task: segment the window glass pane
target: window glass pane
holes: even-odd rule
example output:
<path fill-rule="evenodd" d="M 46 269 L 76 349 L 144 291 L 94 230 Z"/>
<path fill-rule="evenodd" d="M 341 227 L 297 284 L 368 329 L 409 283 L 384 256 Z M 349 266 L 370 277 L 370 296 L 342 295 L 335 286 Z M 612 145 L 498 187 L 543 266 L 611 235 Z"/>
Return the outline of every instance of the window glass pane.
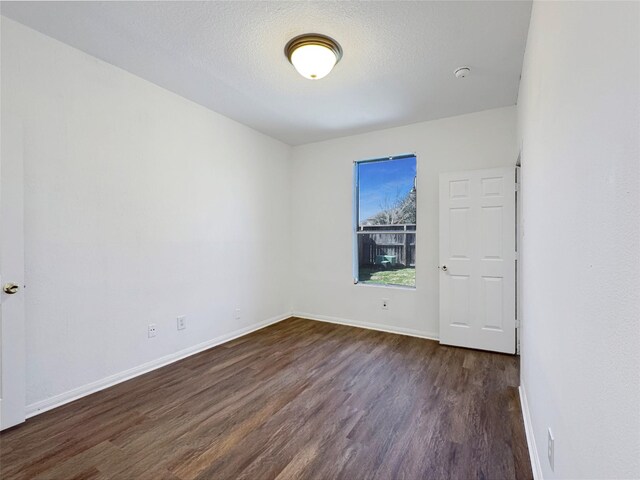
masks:
<path fill-rule="evenodd" d="M 362 162 L 358 164 L 357 207 L 357 279 L 362 283 L 415 286 L 415 263 L 416 199 L 417 193 L 415 188 L 416 168 L 416 156 L 409 156 L 388 160 Z"/>

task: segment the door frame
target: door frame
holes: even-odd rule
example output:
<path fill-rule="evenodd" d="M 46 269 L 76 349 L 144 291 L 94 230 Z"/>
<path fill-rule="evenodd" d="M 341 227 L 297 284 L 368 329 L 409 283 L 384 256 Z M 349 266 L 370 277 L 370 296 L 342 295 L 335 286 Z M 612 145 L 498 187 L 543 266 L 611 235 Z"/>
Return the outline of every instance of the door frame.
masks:
<path fill-rule="evenodd" d="M 515 274 L 516 288 L 516 355 L 520 355 L 520 347 L 522 328 L 522 300 L 523 296 L 522 271 L 523 233 L 524 230 L 522 222 L 522 170 L 521 166 L 522 160 L 520 151 L 517 158 L 515 166 L 516 178 L 516 194 L 515 199 L 516 203 L 515 220 L 516 262 L 516 274 Z"/>

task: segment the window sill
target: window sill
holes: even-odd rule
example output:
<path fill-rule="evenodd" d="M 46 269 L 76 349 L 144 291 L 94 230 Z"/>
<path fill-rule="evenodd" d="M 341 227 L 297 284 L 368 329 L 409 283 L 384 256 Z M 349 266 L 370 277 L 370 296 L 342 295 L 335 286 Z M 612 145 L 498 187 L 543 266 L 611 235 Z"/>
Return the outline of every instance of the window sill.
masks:
<path fill-rule="evenodd" d="M 371 287 L 375 288 L 396 289 L 414 291 L 416 290 L 416 286 L 397 285 L 391 284 L 385 284 L 365 283 L 361 283 L 359 282 L 354 284 L 354 286 L 359 287 Z"/>

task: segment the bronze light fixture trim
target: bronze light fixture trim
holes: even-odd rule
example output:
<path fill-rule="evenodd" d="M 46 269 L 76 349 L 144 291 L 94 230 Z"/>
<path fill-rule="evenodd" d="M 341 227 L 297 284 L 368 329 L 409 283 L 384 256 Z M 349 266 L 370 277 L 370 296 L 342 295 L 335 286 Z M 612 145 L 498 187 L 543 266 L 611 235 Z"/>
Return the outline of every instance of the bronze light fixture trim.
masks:
<path fill-rule="evenodd" d="M 314 33 L 309 33 L 294 37 L 286 45 L 284 51 L 285 55 L 289 61 L 303 77 L 310 79 L 315 80 L 322 78 L 327 75 L 343 56 L 343 52 L 341 47 L 337 41 L 325 35 Z"/>

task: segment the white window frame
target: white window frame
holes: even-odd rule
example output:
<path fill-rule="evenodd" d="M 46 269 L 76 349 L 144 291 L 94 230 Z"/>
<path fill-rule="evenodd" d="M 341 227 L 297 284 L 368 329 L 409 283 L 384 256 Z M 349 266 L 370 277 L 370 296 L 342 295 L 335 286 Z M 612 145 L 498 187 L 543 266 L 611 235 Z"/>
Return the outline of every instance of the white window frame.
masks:
<path fill-rule="evenodd" d="M 416 184 L 418 175 L 417 153 L 404 153 L 390 156 L 359 160 L 353 161 L 353 209 L 352 214 L 353 218 L 352 227 L 352 261 L 353 283 L 358 286 L 415 290 L 417 283 L 417 277 L 416 282 L 413 286 L 392 284 L 361 283 L 359 280 L 359 262 L 358 235 L 365 234 L 359 230 L 359 165 L 363 163 L 370 163 L 388 161 L 412 157 L 416 158 Z M 411 232 L 415 235 L 415 267 L 417 271 L 418 260 L 417 249 L 417 217 L 416 220 L 416 230 Z"/>

